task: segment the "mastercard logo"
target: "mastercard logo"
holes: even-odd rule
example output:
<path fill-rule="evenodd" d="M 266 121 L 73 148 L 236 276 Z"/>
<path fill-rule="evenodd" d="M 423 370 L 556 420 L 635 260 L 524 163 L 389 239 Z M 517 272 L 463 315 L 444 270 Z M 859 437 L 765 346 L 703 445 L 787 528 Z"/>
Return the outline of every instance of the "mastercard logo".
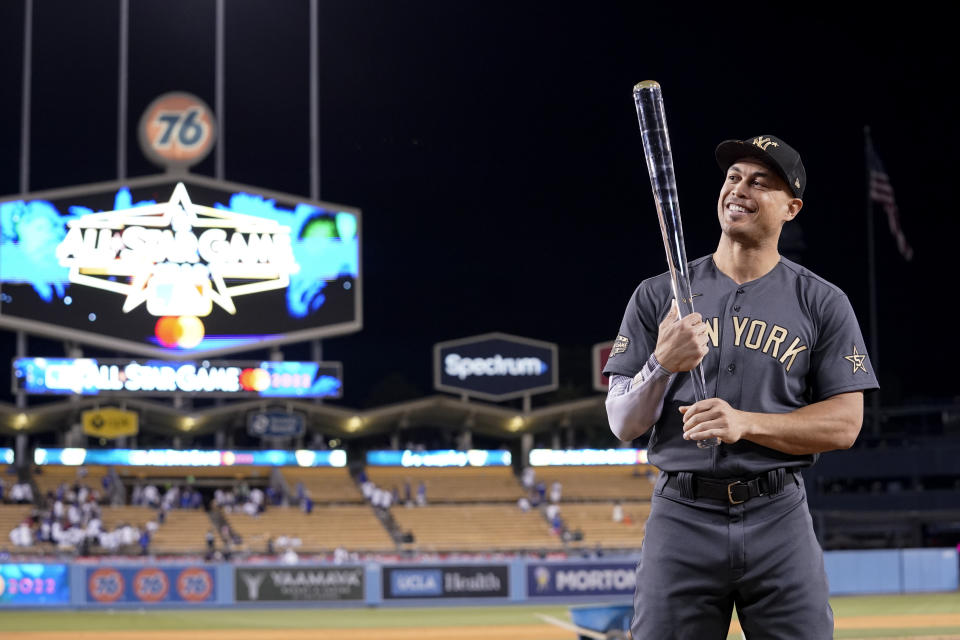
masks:
<path fill-rule="evenodd" d="M 198 346 L 205 336 L 205 329 L 201 320 L 194 316 L 163 316 L 157 322 L 155 328 L 155 335 L 157 339 L 164 347 L 190 349 Z"/>
<path fill-rule="evenodd" d="M 258 392 L 266 390 L 270 387 L 270 375 L 265 369 L 259 368 L 249 368 L 243 370 L 240 374 L 239 379 L 239 383 L 242 389 L 246 391 L 254 391 Z"/>

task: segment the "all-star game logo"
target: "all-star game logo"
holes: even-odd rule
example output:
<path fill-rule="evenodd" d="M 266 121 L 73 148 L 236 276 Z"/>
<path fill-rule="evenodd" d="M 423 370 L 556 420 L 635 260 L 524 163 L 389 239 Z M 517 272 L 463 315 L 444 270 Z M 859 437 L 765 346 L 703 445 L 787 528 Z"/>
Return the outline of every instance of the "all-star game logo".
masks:
<path fill-rule="evenodd" d="M 122 311 L 128 313 L 144 303 L 150 315 L 158 316 L 157 337 L 161 343 L 190 347 L 200 343 L 204 335 L 201 318 L 210 315 L 216 305 L 228 313 L 236 314 L 233 297 L 286 288 L 291 276 L 300 270 L 292 248 L 289 228 L 272 220 L 194 204 L 184 184 L 179 182 L 167 202 L 85 215 L 68 223 L 68 232 L 55 251 L 60 266 L 68 267 L 70 282 L 124 295 Z"/>

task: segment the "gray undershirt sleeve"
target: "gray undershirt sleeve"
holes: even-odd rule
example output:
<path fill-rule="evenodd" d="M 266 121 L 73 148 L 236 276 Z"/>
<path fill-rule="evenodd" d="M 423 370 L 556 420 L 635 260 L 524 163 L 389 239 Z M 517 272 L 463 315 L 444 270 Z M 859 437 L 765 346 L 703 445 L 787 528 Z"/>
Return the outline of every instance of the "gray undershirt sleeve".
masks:
<path fill-rule="evenodd" d="M 661 366 L 652 353 L 639 373 L 631 379 L 627 376 L 615 374 L 611 375 L 608 393 L 605 404 L 611 431 L 623 442 L 631 441 L 647 432 L 659 418 L 662 412 L 665 394 L 674 374 Z"/>

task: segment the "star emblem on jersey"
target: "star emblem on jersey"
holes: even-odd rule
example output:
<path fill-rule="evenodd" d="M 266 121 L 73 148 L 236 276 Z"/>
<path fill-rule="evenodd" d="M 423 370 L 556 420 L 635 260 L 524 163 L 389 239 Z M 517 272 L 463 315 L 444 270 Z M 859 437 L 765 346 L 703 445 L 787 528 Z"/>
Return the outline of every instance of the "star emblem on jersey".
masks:
<path fill-rule="evenodd" d="M 861 370 L 867 373 L 864 363 L 867 356 L 866 354 L 860 354 L 857 349 L 856 344 L 853 347 L 853 353 L 843 357 L 853 364 L 853 374 Z"/>

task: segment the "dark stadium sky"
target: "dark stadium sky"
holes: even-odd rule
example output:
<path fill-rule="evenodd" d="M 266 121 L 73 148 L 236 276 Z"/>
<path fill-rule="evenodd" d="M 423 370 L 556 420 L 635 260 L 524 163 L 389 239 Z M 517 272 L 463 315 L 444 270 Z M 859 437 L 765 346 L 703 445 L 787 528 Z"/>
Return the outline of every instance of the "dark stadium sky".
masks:
<path fill-rule="evenodd" d="M 810 180 L 798 224 L 802 234 L 801 262 L 848 291 L 865 333 L 869 333 L 863 128 L 868 123 L 897 194 L 904 231 L 916 254 L 911 263 L 903 262 L 877 211 L 880 361 L 884 403 L 942 400 L 955 396 L 952 301 L 959 223 L 955 202 L 957 127 L 952 91 L 956 49 L 943 19 L 817 14 L 804 5 L 725 4 L 704 15 L 684 3 L 599 2 L 571 4 L 475 1 L 320 0 L 320 199 L 363 209 L 364 330 L 324 341 L 324 356 L 345 362 L 345 406 L 365 407 L 431 393 L 431 344 L 482 332 L 501 331 L 559 343 L 563 398 L 590 393 L 589 346 L 615 336 L 626 300 L 639 280 L 666 269 L 631 96 L 635 82 L 656 78 L 663 87 L 674 152 L 689 258 L 712 251 L 718 235 L 714 206 L 722 177 L 711 155 L 719 140 L 774 132 L 801 150 Z M 307 0 L 226 0 L 225 179 L 287 193 L 309 194 Z M 31 190 L 115 179 L 117 0 L 34 0 Z M 131 4 L 128 175 L 155 173 L 136 145 L 136 121 L 151 100 L 165 91 L 186 90 L 214 105 L 214 0 L 133 0 Z M 0 2 L 0 195 L 19 191 L 23 1 Z M 0 358 L 12 356 L 14 334 L 0 330 Z M 9 368 L 0 367 L 0 400 L 9 401 Z M 284 349 L 290 358 L 307 357 L 305 345 Z M 213 155 L 195 171 L 213 175 Z"/>

